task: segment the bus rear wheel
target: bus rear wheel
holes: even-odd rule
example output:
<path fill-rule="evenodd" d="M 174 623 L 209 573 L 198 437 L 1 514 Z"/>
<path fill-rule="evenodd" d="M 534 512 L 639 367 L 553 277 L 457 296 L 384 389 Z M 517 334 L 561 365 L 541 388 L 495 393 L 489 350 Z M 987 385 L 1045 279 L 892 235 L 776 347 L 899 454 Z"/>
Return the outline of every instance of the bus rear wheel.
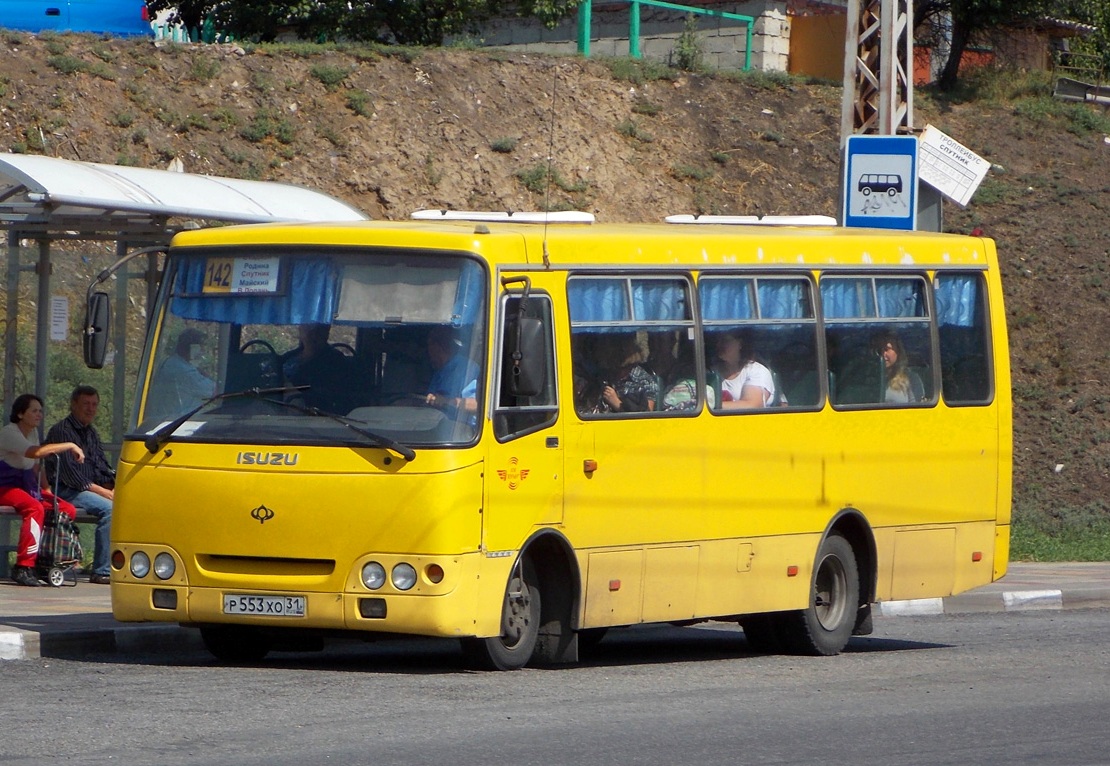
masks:
<path fill-rule="evenodd" d="M 470 660 L 480 668 L 494 670 L 514 670 L 522 668 L 531 660 L 538 639 L 541 614 L 541 595 L 534 566 L 529 559 L 522 559 L 517 562 L 510 577 L 502 607 L 501 633 L 498 637 L 464 640 L 463 647 Z"/>
<path fill-rule="evenodd" d="M 800 654 L 832 656 L 843 650 L 851 636 L 859 605 L 859 581 L 857 561 L 851 545 L 843 536 L 834 533 L 829 535 L 822 544 L 816 558 L 810 604 L 806 609 L 784 615 L 779 629 L 793 651 Z"/>
<path fill-rule="evenodd" d="M 200 629 L 202 641 L 206 649 L 220 661 L 232 663 L 244 663 L 261 661 L 269 652 L 272 644 L 270 638 L 255 628 L 240 626 L 205 626 Z"/>

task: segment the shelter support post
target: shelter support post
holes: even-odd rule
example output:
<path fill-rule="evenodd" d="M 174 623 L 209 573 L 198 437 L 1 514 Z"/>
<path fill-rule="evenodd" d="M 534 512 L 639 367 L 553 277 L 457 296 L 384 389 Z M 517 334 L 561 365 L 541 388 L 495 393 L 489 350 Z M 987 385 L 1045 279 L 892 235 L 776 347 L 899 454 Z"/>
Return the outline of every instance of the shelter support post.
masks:
<path fill-rule="evenodd" d="M 37 323 L 35 351 L 35 393 L 45 399 L 48 386 L 49 363 L 48 359 L 51 318 L 51 283 L 50 240 L 38 238 L 38 261 L 35 269 L 37 278 Z"/>
<path fill-rule="evenodd" d="M 6 314 L 4 338 L 4 357 L 3 402 L 8 405 L 15 399 L 15 375 L 18 332 L 18 292 L 20 263 L 19 246 L 19 236 L 15 230 L 8 230 L 8 261 L 6 299 Z"/>
<path fill-rule="evenodd" d="M 115 351 L 113 359 L 113 381 L 114 399 L 112 411 L 112 443 L 121 444 L 125 426 L 126 394 L 128 387 L 126 360 L 127 320 L 131 313 L 128 309 L 129 276 L 125 267 L 116 274 L 116 289 L 114 314 L 113 341 Z M 121 239 L 116 241 L 116 256 L 123 257 L 127 252 L 127 243 Z M 153 301 L 146 304 L 148 311 L 153 305 Z"/>

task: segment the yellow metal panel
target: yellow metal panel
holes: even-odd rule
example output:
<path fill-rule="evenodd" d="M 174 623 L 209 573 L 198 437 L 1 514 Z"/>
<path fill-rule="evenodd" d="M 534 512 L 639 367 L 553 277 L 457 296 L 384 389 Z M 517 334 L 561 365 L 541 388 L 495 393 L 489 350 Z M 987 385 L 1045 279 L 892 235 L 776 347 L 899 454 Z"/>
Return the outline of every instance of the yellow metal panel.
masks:
<path fill-rule="evenodd" d="M 586 575 L 584 627 L 594 627 L 636 624 L 640 622 L 642 597 L 644 554 L 643 550 L 627 550 L 602 553 L 591 553 L 588 557 L 588 569 Z"/>
<path fill-rule="evenodd" d="M 699 616 L 728 615 L 801 608 L 807 604 L 812 567 L 819 535 L 791 535 L 761 538 L 751 541 L 721 540 L 703 543 L 701 547 L 701 564 L 695 613 Z M 738 571 L 738 563 L 744 560 L 750 550 L 751 569 Z M 797 575 L 791 576 L 787 570 L 790 565 L 798 567 Z"/>
<path fill-rule="evenodd" d="M 687 619 L 694 617 L 695 602 L 699 565 L 699 548 L 695 546 L 677 548 L 650 548 L 645 551 L 645 566 L 643 606 L 641 620 L 647 622 Z"/>
<path fill-rule="evenodd" d="M 889 597 L 896 600 L 944 596 L 953 594 L 954 575 L 951 563 L 954 559 L 956 531 L 953 527 L 895 532 L 894 538 L 893 575 Z"/>
<path fill-rule="evenodd" d="M 1008 561 L 1010 549 L 1010 525 L 998 526 L 995 531 L 995 549 L 993 561 L 993 580 L 997 581 L 1003 577 L 1006 573 L 1008 568 Z"/>

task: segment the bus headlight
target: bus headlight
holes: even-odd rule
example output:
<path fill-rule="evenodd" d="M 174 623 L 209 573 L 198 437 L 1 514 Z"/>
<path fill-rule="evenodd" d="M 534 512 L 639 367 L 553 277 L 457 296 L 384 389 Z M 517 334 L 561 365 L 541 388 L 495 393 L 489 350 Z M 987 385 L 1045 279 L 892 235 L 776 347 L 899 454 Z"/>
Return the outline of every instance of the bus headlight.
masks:
<path fill-rule="evenodd" d="M 364 586 L 371 590 L 376 590 L 382 587 L 386 581 L 386 572 L 383 566 L 379 562 L 371 561 L 363 566 L 361 576 Z"/>
<path fill-rule="evenodd" d="M 133 576 L 137 578 L 144 578 L 149 574 L 151 566 L 149 557 L 144 551 L 138 551 L 131 555 L 130 567 L 130 571 Z"/>
<path fill-rule="evenodd" d="M 162 580 L 168 580 L 175 574 L 176 566 L 174 559 L 169 553 L 161 552 L 155 556 L 154 563 L 154 572 L 157 577 Z"/>
<path fill-rule="evenodd" d="M 391 577 L 394 587 L 401 591 L 406 591 L 410 589 L 415 585 L 417 578 L 416 570 L 410 565 L 406 563 L 402 563 L 397 565 L 393 568 Z"/>

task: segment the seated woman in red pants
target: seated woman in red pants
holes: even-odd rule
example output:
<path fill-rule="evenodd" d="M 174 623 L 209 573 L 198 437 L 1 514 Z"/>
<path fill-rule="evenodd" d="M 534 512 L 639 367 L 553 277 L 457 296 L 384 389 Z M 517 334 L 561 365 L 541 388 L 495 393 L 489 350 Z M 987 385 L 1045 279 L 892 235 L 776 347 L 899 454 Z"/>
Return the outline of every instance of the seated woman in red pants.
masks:
<path fill-rule="evenodd" d="M 37 586 L 41 584 L 35 574 L 35 565 L 46 510 L 52 507 L 55 500 L 49 489 L 44 488 L 38 463 L 39 458 L 63 452 L 73 452 L 78 463 L 84 461 L 84 452 L 73 442 L 39 445 L 39 427 L 43 419 L 43 401 L 35 394 L 23 394 L 16 398 L 11 410 L 10 423 L 0 430 L 0 505 L 11 505 L 23 516 L 17 552 L 16 565 L 12 570 L 12 578 L 18 585 Z M 58 509 L 73 519 L 77 510 L 69 502 L 58 499 Z"/>

